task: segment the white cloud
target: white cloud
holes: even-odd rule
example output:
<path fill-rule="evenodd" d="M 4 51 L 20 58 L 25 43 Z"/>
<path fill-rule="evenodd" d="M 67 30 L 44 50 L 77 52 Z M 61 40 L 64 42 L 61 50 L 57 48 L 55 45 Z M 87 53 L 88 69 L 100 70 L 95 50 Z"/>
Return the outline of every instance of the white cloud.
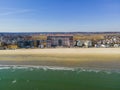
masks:
<path fill-rule="evenodd" d="M 12 15 L 17 14 L 21 14 L 31 12 L 33 10 L 27 9 L 21 9 L 9 8 L 0 8 L 0 16 Z"/>

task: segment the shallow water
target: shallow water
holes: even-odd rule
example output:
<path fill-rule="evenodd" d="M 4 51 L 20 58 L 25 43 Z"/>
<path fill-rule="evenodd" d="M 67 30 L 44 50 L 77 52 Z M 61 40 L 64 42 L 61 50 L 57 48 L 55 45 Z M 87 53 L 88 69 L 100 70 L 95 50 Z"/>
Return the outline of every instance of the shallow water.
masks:
<path fill-rule="evenodd" d="M 77 68 L 60 67 L 46 66 L 11 66 L 13 65 L 9 66 L 5 65 L 7 66 L 0 66 L 0 90 L 120 90 L 120 71 L 118 70 L 110 70 L 101 69 Z"/>

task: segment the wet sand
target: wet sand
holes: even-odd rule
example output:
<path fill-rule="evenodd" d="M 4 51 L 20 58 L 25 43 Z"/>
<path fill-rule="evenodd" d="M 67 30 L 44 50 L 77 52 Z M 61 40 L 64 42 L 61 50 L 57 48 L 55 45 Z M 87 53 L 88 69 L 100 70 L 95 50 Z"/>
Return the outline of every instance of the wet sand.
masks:
<path fill-rule="evenodd" d="M 120 48 L 59 48 L 55 49 L 26 49 L 8 50 L 0 50 L 0 64 L 3 65 L 44 65 L 57 66 L 61 66 L 78 67 L 85 67 L 102 68 L 115 68 L 119 69 L 120 67 Z"/>

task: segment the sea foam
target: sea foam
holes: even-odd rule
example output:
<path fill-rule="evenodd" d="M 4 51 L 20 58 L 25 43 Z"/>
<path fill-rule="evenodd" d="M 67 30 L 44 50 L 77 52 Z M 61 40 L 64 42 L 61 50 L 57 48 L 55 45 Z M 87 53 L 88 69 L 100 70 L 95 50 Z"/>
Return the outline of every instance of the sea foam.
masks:
<path fill-rule="evenodd" d="M 103 72 L 107 74 L 112 74 L 113 72 L 116 73 L 120 73 L 120 70 L 118 69 L 112 69 L 98 68 L 83 67 L 65 67 L 51 66 L 42 66 L 28 65 L 0 65 L 0 70 L 10 69 L 14 70 L 19 69 L 24 69 L 32 71 L 36 69 L 40 69 L 45 71 L 49 70 L 53 70 L 53 71 L 57 70 L 66 71 L 72 71 L 80 73 L 81 72 L 95 72 L 96 73 Z"/>

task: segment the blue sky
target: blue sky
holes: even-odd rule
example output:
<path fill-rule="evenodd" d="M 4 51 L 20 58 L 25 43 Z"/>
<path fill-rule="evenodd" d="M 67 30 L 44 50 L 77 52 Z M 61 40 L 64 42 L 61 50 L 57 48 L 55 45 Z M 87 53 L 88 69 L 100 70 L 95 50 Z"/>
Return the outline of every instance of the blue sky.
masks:
<path fill-rule="evenodd" d="M 112 31 L 120 31 L 120 0 L 0 0 L 0 32 L 77 32 L 75 31 L 84 32 L 93 32 Z"/>

